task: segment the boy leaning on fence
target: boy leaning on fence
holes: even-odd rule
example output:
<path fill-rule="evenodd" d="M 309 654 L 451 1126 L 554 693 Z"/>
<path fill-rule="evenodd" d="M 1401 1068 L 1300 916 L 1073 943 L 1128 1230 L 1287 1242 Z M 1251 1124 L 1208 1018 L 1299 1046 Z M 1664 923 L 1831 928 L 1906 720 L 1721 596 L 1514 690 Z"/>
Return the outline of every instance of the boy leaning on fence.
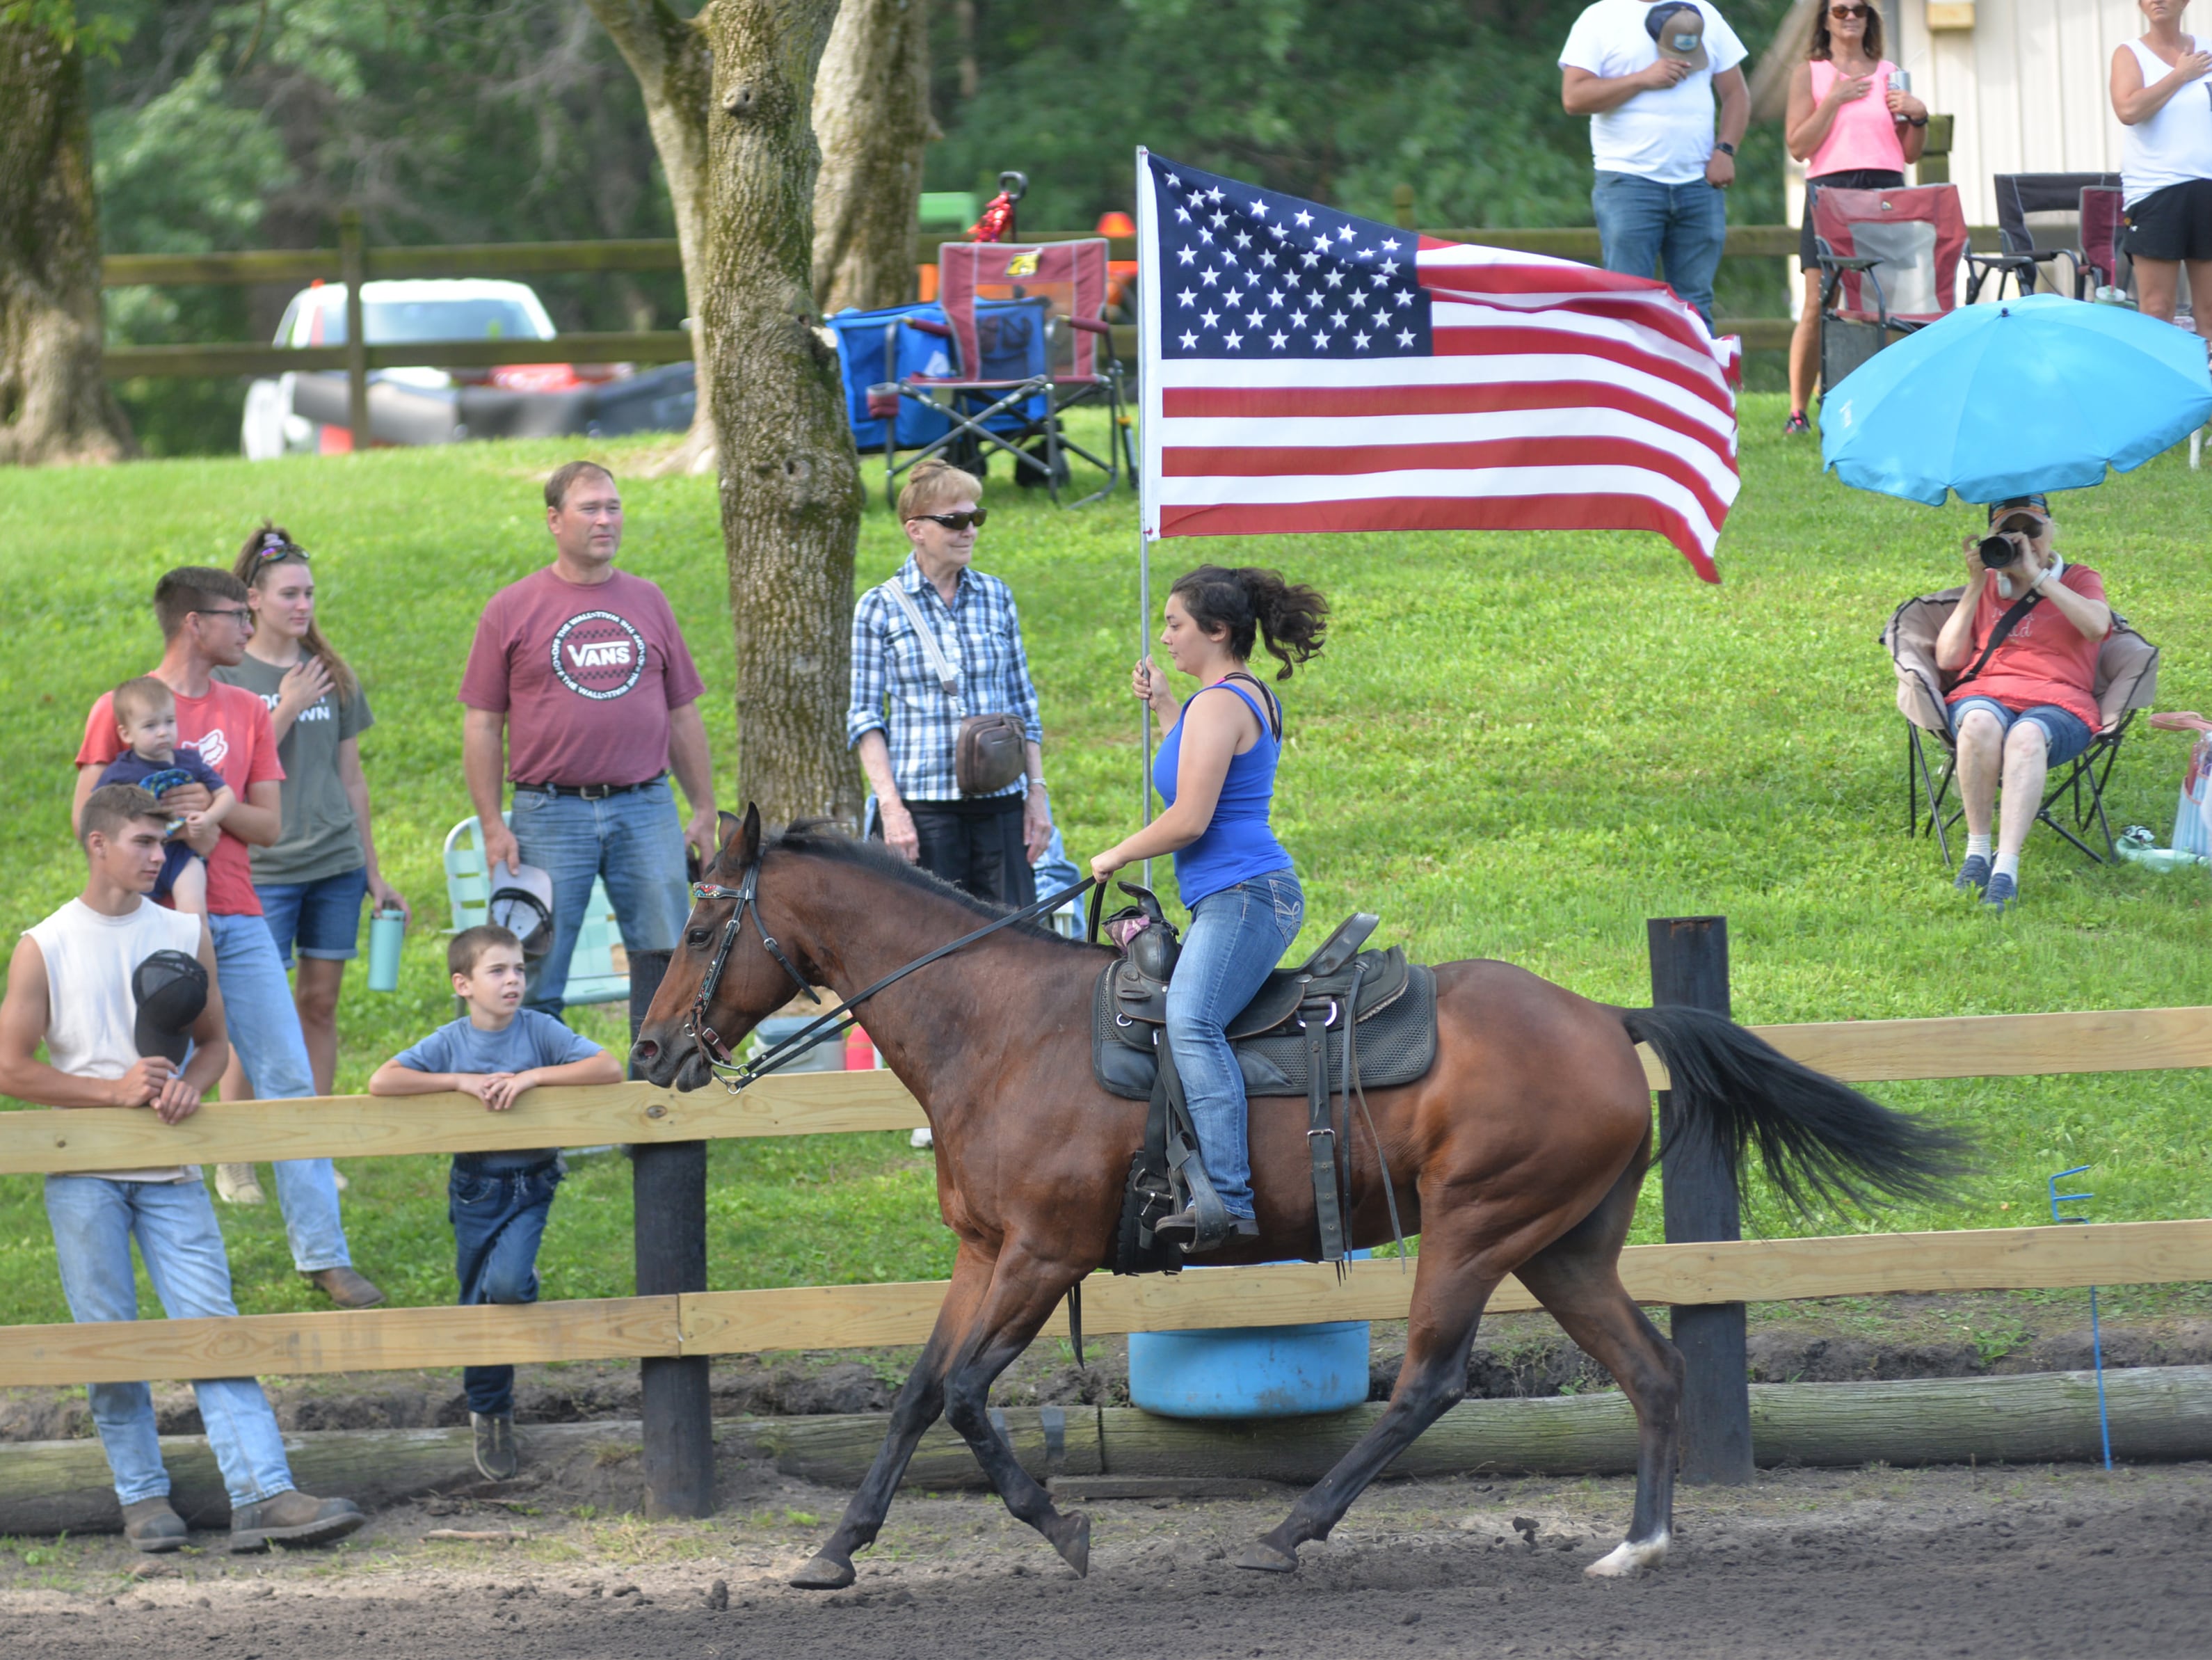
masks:
<path fill-rule="evenodd" d="M 392 1096 L 457 1091 L 476 1096 L 489 1111 L 505 1111 L 525 1092 L 538 1086 L 619 1083 L 623 1071 L 616 1057 L 548 1014 L 520 1007 L 526 977 L 523 946 L 514 933 L 501 926 L 477 926 L 457 933 L 447 948 L 453 988 L 468 1012 L 381 1066 L 369 1081 L 371 1095 Z M 460 1304 L 527 1304 L 538 1298 L 537 1254 L 556 1189 L 564 1172 L 557 1147 L 464 1153 L 455 1156 L 449 1181 L 449 1215 L 455 1231 Z M 513 1420 L 513 1366 L 477 1365 L 464 1371 L 477 1468 L 489 1481 L 510 1480 L 519 1468 Z"/>
<path fill-rule="evenodd" d="M 150 1110 L 163 1125 L 181 1123 L 219 1079 L 229 1052 L 214 948 L 205 918 L 155 906 L 148 897 L 163 868 L 169 814 L 153 794 L 132 783 L 94 789 L 79 818 L 88 873 L 82 894 L 26 932 L 14 950 L 0 1013 L 0 1091 L 49 1108 Z M 44 1189 L 64 1292 L 76 1322 L 135 1321 L 138 1310 L 131 1241 L 169 1318 L 235 1316 L 227 1253 L 198 1166 L 171 1164 L 49 1176 Z M 196 1380 L 192 1387 L 230 1502 L 233 1552 L 327 1542 L 359 1529 L 365 1517 L 349 1500 L 311 1497 L 295 1489 L 276 1417 L 259 1384 L 250 1377 Z M 149 1388 L 143 1381 L 91 1384 L 92 1413 L 114 1481 L 126 1537 L 141 1552 L 172 1552 L 185 1544 L 186 1525 L 172 1507 Z"/>

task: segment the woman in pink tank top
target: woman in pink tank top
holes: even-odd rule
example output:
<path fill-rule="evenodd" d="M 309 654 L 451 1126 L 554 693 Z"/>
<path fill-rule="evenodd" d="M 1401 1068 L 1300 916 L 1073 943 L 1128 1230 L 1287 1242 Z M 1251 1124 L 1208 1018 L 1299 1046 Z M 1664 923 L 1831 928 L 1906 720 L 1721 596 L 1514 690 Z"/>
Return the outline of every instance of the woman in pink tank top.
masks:
<path fill-rule="evenodd" d="M 1889 83 L 1898 66 L 1883 58 L 1883 20 L 1870 0 L 1824 0 L 1811 32 L 1808 60 L 1793 73 L 1785 118 L 1786 141 L 1792 155 L 1806 164 L 1808 182 L 1799 250 L 1805 295 L 1790 350 L 1791 411 L 1785 433 L 1810 432 L 1807 411 L 1817 368 L 1821 280 L 1814 246 L 1814 200 L 1819 188 L 1876 189 L 1902 186 L 1905 166 L 1920 158 L 1929 113 L 1921 101 Z"/>

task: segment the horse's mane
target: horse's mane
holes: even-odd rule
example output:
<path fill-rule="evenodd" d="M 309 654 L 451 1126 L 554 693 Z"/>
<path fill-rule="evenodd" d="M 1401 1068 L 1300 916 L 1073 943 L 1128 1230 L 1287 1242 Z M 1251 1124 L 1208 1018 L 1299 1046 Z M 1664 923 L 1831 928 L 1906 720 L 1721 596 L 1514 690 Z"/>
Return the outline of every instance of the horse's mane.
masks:
<path fill-rule="evenodd" d="M 982 899 L 904 860 L 881 841 L 852 836 L 837 821 L 825 818 L 796 819 L 765 843 L 763 853 L 777 850 L 834 860 L 855 866 L 894 882 L 953 903 L 982 920 L 994 920 L 1007 915 L 1014 909 Z M 1085 951 L 1095 949 L 1082 940 L 1071 939 L 1039 921 L 1016 923 L 1007 931 Z"/>

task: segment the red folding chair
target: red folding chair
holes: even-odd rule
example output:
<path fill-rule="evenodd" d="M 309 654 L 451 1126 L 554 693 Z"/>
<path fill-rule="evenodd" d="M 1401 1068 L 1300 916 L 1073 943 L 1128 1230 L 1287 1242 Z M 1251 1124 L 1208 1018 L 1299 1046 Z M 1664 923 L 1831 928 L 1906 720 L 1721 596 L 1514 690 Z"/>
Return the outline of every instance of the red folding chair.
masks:
<path fill-rule="evenodd" d="M 939 250 L 939 291 L 955 371 L 945 377 L 910 376 L 896 384 L 897 396 L 936 403 L 951 423 L 949 431 L 905 459 L 887 447 L 886 493 L 895 498 L 898 477 L 933 454 L 985 465 L 994 450 L 1010 457 L 1018 484 L 1043 486 L 1056 502 L 1068 477 L 1068 456 L 1079 457 L 1106 473 L 1105 485 L 1074 505 L 1099 499 L 1114 490 L 1126 462 L 1133 478 L 1133 449 L 1124 413 L 1123 372 L 1113 353 L 1107 312 L 1109 242 L 1101 238 L 1050 244 L 946 244 Z M 1103 456 L 1068 436 L 1063 417 L 1072 407 L 1103 401 L 1110 422 Z"/>
<path fill-rule="evenodd" d="M 1854 369 L 1898 337 L 1926 325 L 1951 311 L 1957 301 L 1959 267 L 1969 240 L 1956 185 L 1947 184 L 1881 190 L 1817 189 L 1813 205 L 1818 264 L 1823 276 L 1820 338 L 1823 387 L 1832 390 Z"/>
<path fill-rule="evenodd" d="M 2117 185 L 2091 185 L 2080 191 L 2080 239 L 2084 272 L 2092 293 L 2106 287 L 2132 290 L 2132 271 L 2120 245 L 2124 227 L 2124 191 Z"/>

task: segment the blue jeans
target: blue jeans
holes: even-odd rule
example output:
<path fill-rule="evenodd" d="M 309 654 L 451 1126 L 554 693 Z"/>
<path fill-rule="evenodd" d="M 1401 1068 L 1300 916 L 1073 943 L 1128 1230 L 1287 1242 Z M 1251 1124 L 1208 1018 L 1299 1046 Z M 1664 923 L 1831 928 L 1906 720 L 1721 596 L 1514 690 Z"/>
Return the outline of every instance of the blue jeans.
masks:
<path fill-rule="evenodd" d="M 596 800 L 516 788 L 509 821 L 523 862 L 546 870 L 553 883 L 553 939 L 548 953 L 532 965 L 526 1000 L 528 1006 L 557 1015 L 562 1008 L 570 960 L 595 878 L 603 879 L 627 951 L 671 950 L 676 944 L 688 910 L 684 845 L 670 785 L 665 781 Z"/>
<path fill-rule="evenodd" d="M 1247 1006 L 1295 939 L 1304 919 L 1303 891 L 1294 871 L 1268 873 L 1206 897 L 1196 904 L 1167 994 L 1165 1025 L 1207 1173 L 1230 1215 L 1250 1219 L 1255 1214 L 1248 1147 L 1247 1103 L 1242 1074 L 1225 1035 L 1225 1025 Z"/>
<path fill-rule="evenodd" d="M 365 866 L 304 884 L 255 884 L 265 921 L 284 969 L 291 969 L 295 945 L 301 958 L 346 962 L 358 956 L 360 916 L 368 888 Z"/>
<path fill-rule="evenodd" d="M 1723 251 L 1726 225 L 1725 192 L 1702 179 L 1670 186 L 1633 174 L 1601 171 L 1595 173 L 1591 204 L 1601 238 L 1603 266 L 1608 271 L 1647 277 L 1658 277 L 1663 262 L 1665 279 L 1677 297 L 1697 310 L 1711 330 L 1713 324 L 1713 286 Z"/>
<path fill-rule="evenodd" d="M 257 1099 L 266 1100 L 314 1097 L 316 1092 L 289 983 L 265 919 L 251 915 L 210 915 L 208 920 L 216 957 L 217 983 L 222 997 L 228 1036 Z M 273 1165 L 277 1195 L 296 1268 L 306 1274 L 350 1263 L 349 1251 L 340 1219 L 338 1193 L 329 1158 L 276 1161 Z"/>
<path fill-rule="evenodd" d="M 449 1214 L 455 1233 L 460 1304 L 535 1303 L 540 1290 L 535 1260 L 562 1170 L 557 1158 L 537 1165 L 507 1171 L 482 1171 L 457 1159 L 449 1179 Z M 513 1411 L 513 1365 L 473 1365 L 464 1368 L 465 1389 L 471 1412 L 494 1416 Z"/>
<path fill-rule="evenodd" d="M 1949 706 L 1949 717 L 1954 736 L 1958 733 L 1969 710 L 1980 709 L 1990 713 L 1998 722 L 2001 736 L 2008 736 L 2014 723 L 2027 722 L 2041 727 L 2046 740 L 2046 766 L 2057 767 L 2073 759 L 2088 747 L 2094 735 L 2087 724 L 2071 712 L 2057 705 L 2036 705 L 2017 712 L 1991 697 L 1976 695 L 1962 698 Z"/>
<path fill-rule="evenodd" d="M 83 1323 L 136 1320 L 138 1310 L 130 1245 L 134 1233 L 149 1279 L 168 1318 L 235 1316 L 227 1256 L 204 1184 L 197 1180 L 172 1183 L 118 1182 L 86 1176 L 50 1176 L 44 1190 L 63 1288 L 74 1320 Z M 234 1508 L 283 1493 L 295 1486 L 275 1415 L 258 1383 L 249 1377 L 194 1381 L 193 1387 L 207 1436 Z M 143 1382 L 94 1383 L 88 1388 L 92 1413 L 122 1505 L 168 1494 L 171 1483 L 162 1463 L 150 1390 Z"/>

